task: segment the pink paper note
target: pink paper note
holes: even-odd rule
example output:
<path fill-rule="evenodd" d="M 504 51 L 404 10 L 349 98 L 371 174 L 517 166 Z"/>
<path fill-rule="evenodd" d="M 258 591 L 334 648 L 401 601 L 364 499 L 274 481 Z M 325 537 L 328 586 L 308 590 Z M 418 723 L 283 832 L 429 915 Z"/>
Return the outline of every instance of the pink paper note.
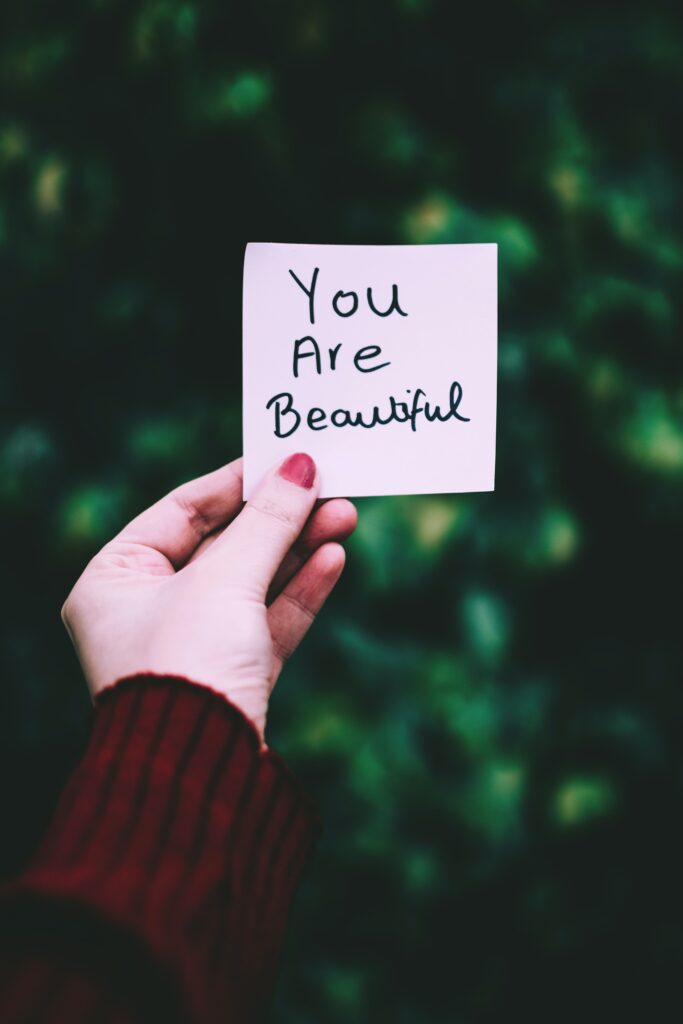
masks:
<path fill-rule="evenodd" d="M 486 491 L 494 489 L 497 362 L 497 246 L 493 244 L 450 244 L 426 246 L 373 246 L 249 243 L 245 253 L 243 308 L 243 365 L 244 497 L 248 499 L 267 470 L 293 452 L 307 451 L 318 464 L 323 497 Z"/>

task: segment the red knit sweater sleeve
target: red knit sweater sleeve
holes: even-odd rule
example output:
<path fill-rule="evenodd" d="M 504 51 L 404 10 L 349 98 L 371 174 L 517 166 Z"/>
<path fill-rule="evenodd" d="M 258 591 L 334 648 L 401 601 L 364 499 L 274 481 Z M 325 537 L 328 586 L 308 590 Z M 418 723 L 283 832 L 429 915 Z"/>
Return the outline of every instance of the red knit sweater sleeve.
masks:
<path fill-rule="evenodd" d="M 46 837 L 28 870 L 0 892 L 0 1020 L 5 1024 L 32 1021 L 36 1024 L 175 1022 L 241 1024 L 261 1019 L 271 994 L 289 906 L 319 830 L 318 814 L 285 764 L 274 752 L 261 750 L 256 730 L 235 706 L 208 688 L 180 678 L 144 675 L 120 681 L 99 696 L 87 750 L 63 794 Z"/>

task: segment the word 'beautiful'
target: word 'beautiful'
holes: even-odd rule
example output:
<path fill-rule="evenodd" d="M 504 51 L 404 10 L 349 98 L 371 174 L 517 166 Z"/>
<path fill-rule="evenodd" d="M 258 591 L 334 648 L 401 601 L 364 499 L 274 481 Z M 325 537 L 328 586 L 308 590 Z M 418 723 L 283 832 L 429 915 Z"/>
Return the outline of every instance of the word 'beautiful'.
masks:
<path fill-rule="evenodd" d="M 416 388 L 411 401 L 399 401 L 393 394 L 388 397 L 388 408 L 383 416 L 379 406 L 375 405 L 370 413 L 365 415 L 361 411 L 353 412 L 344 408 L 335 409 L 329 416 L 321 407 L 310 407 L 304 419 L 310 430 L 322 430 L 331 425 L 339 428 L 349 426 L 370 429 L 376 426 L 385 426 L 393 422 L 400 423 L 409 422 L 414 433 L 420 415 L 428 422 L 438 421 L 445 422 L 451 419 L 469 423 L 469 418 L 459 413 L 458 409 L 462 396 L 462 386 L 457 382 L 453 382 L 450 387 L 447 411 L 442 411 L 441 407 L 428 401 L 421 404 L 420 399 L 427 396 L 421 388 Z M 288 392 L 282 392 L 269 399 L 266 408 L 274 408 L 275 434 L 278 438 L 286 438 L 295 433 L 304 418 L 302 413 L 294 407 L 294 396 Z M 406 389 L 408 395 L 412 389 Z"/>

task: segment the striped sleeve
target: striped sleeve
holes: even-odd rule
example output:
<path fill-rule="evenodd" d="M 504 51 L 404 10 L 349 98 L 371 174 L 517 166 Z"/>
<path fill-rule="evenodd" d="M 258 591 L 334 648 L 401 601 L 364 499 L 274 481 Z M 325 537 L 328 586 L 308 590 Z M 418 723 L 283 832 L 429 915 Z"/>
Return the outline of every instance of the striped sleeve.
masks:
<path fill-rule="evenodd" d="M 145 675 L 121 681 L 100 696 L 86 753 L 64 791 L 47 835 L 28 871 L 0 894 L 0 939 L 6 971 L 0 978 L 0 1019 L 10 1024 L 26 1019 L 44 1022 L 107 1020 L 124 1022 L 141 1020 L 246 1022 L 259 1019 L 271 995 L 290 904 L 321 827 L 316 810 L 286 765 L 274 752 L 263 750 L 253 725 L 220 694 L 182 678 Z M 48 991 L 38 1011 L 28 1008 L 38 989 Z M 83 1014 L 74 1011 L 82 996 Z"/>

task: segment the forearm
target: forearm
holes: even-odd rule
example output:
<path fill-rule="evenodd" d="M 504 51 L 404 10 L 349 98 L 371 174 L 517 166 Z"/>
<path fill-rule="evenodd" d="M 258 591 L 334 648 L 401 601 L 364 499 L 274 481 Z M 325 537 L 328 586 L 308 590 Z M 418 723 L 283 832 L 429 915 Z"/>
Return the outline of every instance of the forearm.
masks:
<path fill-rule="evenodd" d="M 65 791 L 48 834 L 27 873 L 3 891 L 1 941 L 15 980 L 0 990 L 0 1018 L 8 1024 L 26 1018 L 18 978 L 31 998 L 31 974 L 43 984 L 57 986 L 59 999 L 46 998 L 35 1021 L 86 1020 L 137 1021 L 161 1010 L 167 1020 L 244 1022 L 258 1019 L 270 996 L 289 906 L 318 829 L 317 818 L 305 795 L 277 755 L 261 751 L 259 736 L 240 712 L 212 690 L 176 678 L 147 676 L 123 681 L 100 696 L 88 750 Z M 74 1011 L 79 986 L 83 987 L 84 1012 Z M 71 1009 L 57 1015 L 60 999 Z"/>

